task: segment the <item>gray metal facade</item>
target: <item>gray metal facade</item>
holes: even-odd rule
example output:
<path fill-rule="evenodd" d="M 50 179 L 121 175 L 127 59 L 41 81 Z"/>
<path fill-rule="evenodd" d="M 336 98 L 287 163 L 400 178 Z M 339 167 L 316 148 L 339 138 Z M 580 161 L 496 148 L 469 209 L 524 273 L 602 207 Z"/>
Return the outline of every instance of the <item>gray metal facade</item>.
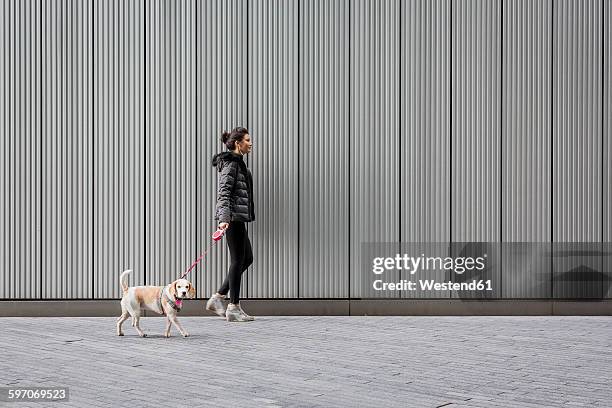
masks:
<path fill-rule="evenodd" d="M 120 297 L 118 274 L 132 268 L 131 284 L 164 284 L 174 279 L 209 245 L 217 181 L 210 160 L 221 149 L 220 131 L 241 125 L 249 128 L 255 147 L 247 162 L 254 173 L 256 222 L 248 226 L 256 260 L 246 276 L 242 295 L 251 298 L 342 298 L 362 296 L 358 280 L 361 242 L 436 241 L 540 242 L 611 241 L 612 113 L 612 0 L 215 0 L 147 1 L 7 0 L 0 2 L 0 221 L 1 299 L 100 299 Z M 229 263 L 226 248 L 214 248 L 191 277 L 203 298 L 218 287 Z M 493 274 L 505 298 L 527 298 L 544 296 L 529 289 L 527 271 Z M 573 287 L 552 282 L 543 292 L 572 297 Z M 608 281 L 596 289 L 608 298 Z"/>

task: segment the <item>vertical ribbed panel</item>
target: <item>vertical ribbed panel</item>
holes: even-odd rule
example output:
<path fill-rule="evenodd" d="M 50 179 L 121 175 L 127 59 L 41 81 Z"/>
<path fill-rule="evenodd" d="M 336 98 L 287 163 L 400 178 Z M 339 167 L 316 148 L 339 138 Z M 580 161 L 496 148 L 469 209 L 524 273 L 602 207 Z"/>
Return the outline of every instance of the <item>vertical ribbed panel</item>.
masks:
<path fill-rule="evenodd" d="M 144 211 L 146 244 L 144 261 L 134 267 L 139 270 L 145 268 L 146 284 L 157 285 L 166 284 L 177 278 L 191 263 L 198 254 L 194 243 L 196 228 L 196 203 L 195 162 L 196 158 L 195 107 L 196 72 L 195 67 L 195 28 L 195 0 L 178 2 L 167 0 L 154 0 L 145 3 L 146 44 L 145 59 L 145 116 L 145 190 Z M 197 284 L 196 274 L 188 277 Z"/>
<path fill-rule="evenodd" d="M 500 240 L 500 199 L 501 97 L 500 93 L 501 67 L 501 0 L 483 1 L 461 0 L 452 3 L 451 62 L 452 121 L 451 168 L 451 238 L 453 242 L 492 242 Z M 500 268 L 489 264 L 486 271 L 453 277 L 464 279 L 491 279 L 493 288 L 497 295 L 501 284 Z M 494 249 L 486 245 L 482 248 L 469 246 L 459 249 L 453 256 L 489 256 Z M 465 298 L 490 296 L 491 292 L 451 292 L 451 296 Z"/>
<path fill-rule="evenodd" d="M 133 272 L 129 279 L 130 286 L 144 283 L 144 245 L 146 238 L 144 232 L 144 104 L 144 7 L 142 2 L 128 2 L 117 0 L 96 0 L 93 7 L 93 85 L 93 109 L 94 137 L 93 154 L 88 154 L 94 173 L 94 227 L 94 269 L 94 298 L 113 298 L 122 297 L 118 279 L 120 272 L 131 268 Z"/>
<path fill-rule="evenodd" d="M 401 225 L 402 241 L 413 242 L 445 242 L 449 240 L 450 228 L 450 204 L 448 195 L 450 187 L 450 30 L 450 0 L 410 0 L 402 4 L 401 69 L 401 171 Z"/>
<path fill-rule="evenodd" d="M 600 1 L 590 0 L 581 1 L 559 0 L 554 4 L 553 97 L 553 236 L 555 241 L 570 242 L 593 242 L 601 240 L 601 100 L 602 85 L 601 80 L 601 32 Z"/>
<path fill-rule="evenodd" d="M 400 221 L 401 242 L 447 242 L 450 237 L 450 202 L 448 198 L 450 185 L 450 0 L 411 0 L 401 4 L 401 99 L 400 103 L 401 127 L 400 187 L 401 195 Z M 442 271 L 437 274 L 433 272 L 427 274 L 428 278 L 443 280 L 446 274 Z M 422 297 L 421 291 L 404 293 L 405 297 Z M 430 293 L 442 297 L 449 297 L 441 291 Z"/>
<path fill-rule="evenodd" d="M 297 0 L 254 0 L 248 2 L 248 122 L 254 146 L 249 162 L 253 172 L 256 222 L 249 226 L 253 245 L 254 263 L 246 277 L 248 297 L 297 297 L 297 287 L 298 189 L 297 140 L 298 136 L 297 115 L 297 58 L 298 54 L 297 21 L 298 7 Z"/>
<path fill-rule="evenodd" d="M 552 0 L 504 0 L 503 4 L 502 104 L 502 215 L 502 242 L 550 242 L 551 236 L 551 68 Z M 512 265 L 514 253 L 504 253 L 504 264 L 509 266 L 503 270 L 502 283 L 502 297 L 547 297 L 550 293 L 550 258 L 533 258 L 542 261 L 531 265 Z"/>
<path fill-rule="evenodd" d="M 211 159 L 214 154 L 226 150 L 220 139 L 223 130 L 229 130 L 238 126 L 247 126 L 246 118 L 247 92 L 246 70 L 248 69 L 246 32 L 247 28 L 247 15 L 246 0 L 216 0 L 197 3 L 196 51 L 197 55 L 197 134 L 196 138 L 197 152 L 197 200 L 196 217 L 198 225 L 196 245 L 199 254 L 211 241 L 211 234 L 217 226 L 214 219 L 217 187 L 217 171 L 211 164 Z M 227 273 L 229 254 L 226 241 L 222 239 L 191 274 L 198 275 L 197 297 L 208 297 L 218 289 Z M 254 152 L 258 147 L 258 140 L 253 134 Z M 246 286 L 243 281 L 242 295 L 246 295 Z"/>
<path fill-rule="evenodd" d="M 601 182 L 602 150 L 602 54 L 601 1 L 589 0 L 579 1 L 562 0 L 554 2 L 553 23 L 553 180 L 553 240 L 557 242 L 596 242 L 602 239 L 602 186 Z M 590 294 L 598 297 L 601 292 L 601 281 L 592 281 L 555 279 L 553 286 L 553 297 L 584 296 Z M 572 265 L 574 261 L 581 263 L 579 259 L 571 259 Z"/>
<path fill-rule="evenodd" d="M 452 60 L 451 64 L 452 80 L 452 196 L 452 240 L 457 242 L 470 241 L 499 241 L 500 213 L 500 135 L 501 123 L 500 112 L 501 46 L 500 27 L 501 5 L 499 0 L 487 1 L 460 0 L 452 3 Z"/>
<path fill-rule="evenodd" d="M 0 228 L 1 234 L 0 257 L 2 261 L 2 277 L 0 281 L 0 298 L 39 298 L 41 285 L 40 271 L 50 269 L 40 263 L 41 238 L 40 229 L 41 176 L 40 161 L 41 110 L 40 89 L 41 60 L 40 55 L 40 2 L 27 0 L 5 0 L 0 3 L 0 99 L 0 157 L 2 161 L 0 168 Z"/>
<path fill-rule="evenodd" d="M 92 117 L 91 70 L 92 66 L 91 43 L 91 6 L 89 2 L 54 0 L 42 0 L 42 74 L 43 78 L 42 109 L 42 252 L 39 261 L 43 265 L 42 298 L 90 298 L 92 294 L 92 238 L 93 181 L 91 155 L 92 149 Z"/>
<path fill-rule="evenodd" d="M 550 241 L 551 236 L 550 167 L 551 131 L 551 38 L 552 0 L 531 1 L 527 0 L 504 0 L 503 42 L 502 115 L 503 132 L 502 159 L 502 240 L 508 242 Z"/>
<path fill-rule="evenodd" d="M 316 0 L 300 1 L 299 88 L 299 184 L 300 207 L 299 250 L 299 297 L 348 297 L 348 240 L 348 216 L 349 204 L 346 198 L 348 193 L 348 145 L 349 141 L 348 118 L 348 0 L 335 0 L 323 2 Z"/>
<path fill-rule="evenodd" d="M 348 197 L 349 205 L 350 232 L 348 237 L 350 244 L 351 297 L 360 297 L 368 294 L 361 286 L 360 254 L 362 242 L 399 242 L 399 207 L 398 196 L 400 188 L 398 166 L 400 137 L 399 132 L 399 2 L 392 0 L 359 0 L 350 2 L 350 116 L 349 129 L 350 141 L 348 149 L 350 188 Z"/>

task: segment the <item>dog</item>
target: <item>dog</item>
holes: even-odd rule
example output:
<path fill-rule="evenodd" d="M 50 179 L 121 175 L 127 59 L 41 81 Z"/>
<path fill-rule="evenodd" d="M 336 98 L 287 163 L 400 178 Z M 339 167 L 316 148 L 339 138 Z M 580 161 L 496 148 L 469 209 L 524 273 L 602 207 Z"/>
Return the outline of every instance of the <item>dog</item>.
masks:
<path fill-rule="evenodd" d="M 137 331 L 140 337 L 146 337 L 139 324 L 142 306 L 161 315 L 166 315 L 167 319 L 164 337 L 170 337 L 170 330 L 173 323 L 180 332 L 183 337 L 188 337 L 189 333 L 182 327 L 177 318 L 177 312 L 181 310 L 182 302 L 185 298 L 195 298 L 195 289 L 191 283 L 185 279 L 177 279 L 170 284 L 165 286 L 139 286 L 129 287 L 127 281 L 127 276 L 132 270 L 127 270 L 121 273 L 119 281 L 123 292 L 121 301 L 122 313 L 118 319 L 116 327 L 118 336 L 123 336 L 122 325 L 125 320 L 131 315 L 132 321 L 132 325 Z"/>

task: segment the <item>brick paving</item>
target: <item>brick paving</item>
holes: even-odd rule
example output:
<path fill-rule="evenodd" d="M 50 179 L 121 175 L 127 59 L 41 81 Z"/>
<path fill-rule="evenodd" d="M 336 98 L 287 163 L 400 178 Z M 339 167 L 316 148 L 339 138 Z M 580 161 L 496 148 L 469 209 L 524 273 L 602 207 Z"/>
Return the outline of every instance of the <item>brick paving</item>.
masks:
<path fill-rule="evenodd" d="M 0 403 L 4 406 L 27 407 L 147 407 L 151 406 L 230 407 L 612 407 L 612 318 L 579 316 L 445 317 L 259 317 L 252 323 L 228 323 L 216 317 L 182 317 L 181 321 L 192 337 L 182 338 L 173 327 L 172 338 L 163 338 L 164 322 L 161 317 L 142 318 L 141 325 L 149 337 L 140 339 L 127 320 L 124 325 L 125 337 L 115 336 L 115 318 L 83 318 L 61 317 L 0 318 L 1 343 L 0 382 L 1 386 L 70 386 L 70 402 Z"/>

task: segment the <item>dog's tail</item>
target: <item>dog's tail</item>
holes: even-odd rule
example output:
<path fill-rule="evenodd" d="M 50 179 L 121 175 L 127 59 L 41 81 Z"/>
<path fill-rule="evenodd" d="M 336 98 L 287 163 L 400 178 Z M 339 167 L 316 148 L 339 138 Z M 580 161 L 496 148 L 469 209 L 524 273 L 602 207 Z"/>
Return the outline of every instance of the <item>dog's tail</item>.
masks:
<path fill-rule="evenodd" d="M 127 277 L 125 277 L 133 271 L 131 270 L 125 270 L 120 276 L 120 285 L 124 293 L 128 290 L 128 286 Z"/>

